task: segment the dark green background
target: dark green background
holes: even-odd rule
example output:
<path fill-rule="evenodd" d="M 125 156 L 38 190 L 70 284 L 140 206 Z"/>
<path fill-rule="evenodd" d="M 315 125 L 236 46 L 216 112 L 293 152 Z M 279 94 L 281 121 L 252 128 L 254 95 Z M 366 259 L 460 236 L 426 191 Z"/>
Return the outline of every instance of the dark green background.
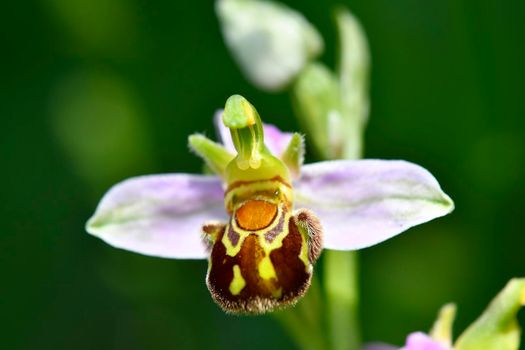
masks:
<path fill-rule="evenodd" d="M 84 233 L 83 225 L 110 184 L 136 174 L 201 171 L 201 162 L 187 151 L 186 136 L 196 131 L 212 134 L 211 115 L 232 94 L 241 93 L 254 103 L 265 120 L 290 131 L 296 128 L 287 93 L 269 94 L 257 91 L 244 80 L 223 44 L 211 1 L 43 0 L 35 3 L 9 2 L 2 5 L 0 25 L 1 44 L 0 67 L 0 159 L 2 163 L 0 226 L 0 330 L 2 349 L 182 349 L 289 348 L 293 345 L 271 317 L 233 317 L 224 315 L 211 301 L 204 283 L 206 262 L 161 260 L 117 250 Z M 365 339 L 402 343 L 406 333 L 429 328 L 439 307 L 450 300 L 459 303 L 456 334 L 470 323 L 511 277 L 525 275 L 524 195 L 525 161 L 524 115 L 525 1 L 356 0 L 344 2 L 361 20 L 368 34 L 372 53 L 372 114 L 366 137 L 367 158 L 406 159 L 428 167 L 457 205 L 453 214 L 417 228 L 387 242 L 361 252 L 362 319 Z M 337 1 L 285 1 L 305 14 L 321 31 L 328 47 L 322 59 L 331 66 L 335 60 L 335 31 L 330 13 Z"/>

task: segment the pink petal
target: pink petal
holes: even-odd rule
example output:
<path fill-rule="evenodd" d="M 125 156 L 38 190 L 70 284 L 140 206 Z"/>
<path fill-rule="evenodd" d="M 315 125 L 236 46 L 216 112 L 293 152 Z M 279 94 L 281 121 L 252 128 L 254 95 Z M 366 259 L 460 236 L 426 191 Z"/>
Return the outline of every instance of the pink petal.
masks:
<path fill-rule="evenodd" d="M 398 350 L 399 348 L 394 346 L 380 343 L 369 343 L 371 344 L 366 344 L 363 349 L 364 350 Z"/>
<path fill-rule="evenodd" d="M 270 124 L 263 124 L 265 144 L 273 155 L 279 158 L 285 150 L 292 138 L 293 134 L 287 132 L 283 132 L 275 126 Z"/>
<path fill-rule="evenodd" d="M 295 185 L 296 203 L 298 208 L 304 207 L 312 209 L 318 216 L 323 227 L 325 248 L 341 250 L 352 250 L 367 247 L 381 242 L 404 231 L 409 228 L 449 213 L 453 208 L 453 204 L 449 197 L 443 192 L 435 178 L 425 169 L 417 165 L 404 161 L 366 160 L 351 161 L 344 160 L 314 163 L 302 167 L 302 176 Z"/>
<path fill-rule="evenodd" d="M 291 140 L 293 133 L 283 132 L 273 125 L 263 123 L 265 144 L 273 155 L 279 158 L 285 150 Z M 216 130 L 221 142 L 227 150 L 235 154 L 237 153 L 234 147 L 229 129 L 224 126 L 221 118 L 223 110 L 217 110 L 214 116 L 214 122 Z"/>
<path fill-rule="evenodd" d="M 406 346 L 401 350 L 450 350 L 449 347 L 433 339 L 424 333 L 420 332 L 416 332 L 411 334 L 407 337 Z"/>
<path fill-rule="evenodd" d="M 216 220 L 224 221 L 226 217 L 223 201 L 223 189 L 220 181 L 217 177 L 182 174 L 168 174 L 136 177 L 124 181 L 111 188 L 103 197 L 94 215 L 88 222 L 86 228 L 88 232 L 102 239 L 112 246 L 143 254 L 168 258 L 177 258 L 198 259 L 207 257 L 207 252 L 202 240 L 201 228 L 204 222 Z"/>

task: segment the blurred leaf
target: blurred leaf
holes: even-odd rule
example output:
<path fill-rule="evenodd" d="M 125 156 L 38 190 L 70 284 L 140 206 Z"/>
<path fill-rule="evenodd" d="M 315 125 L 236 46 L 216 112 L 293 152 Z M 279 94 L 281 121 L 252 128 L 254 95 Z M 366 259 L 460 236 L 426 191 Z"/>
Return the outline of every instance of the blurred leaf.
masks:
<path fill-rule="evenodd" d="M 455 350 L 516 350 L 519 348 L 520 336 L 521 331 L 516 319 L 517 313 L 522 306 L 525 305 L 525 278 L 519 279 L 512 279 L 505 287 L 495 298 L 484 312 L 459 338 L 455 345 Z"/>
<path fill-rule="evenodd" d="M 344 144 L 343 157 L 349 159 L 357 159 L 362 157 L 363 139 L 363 130 L 367 122 L 369 111 L 369 83 L 370 55 L 367 41 L 365 33 L 358 20 L 345 8 L 341 7 L 336 12 L 336 20 L 339 36 L 339 62 L 338 72 L 340 84 L 341 98 L 341 108 L 345 125 L 346 136 Z"/>
<path fill-rule="evenodd" d="M 47 0 L 48 7 L 56 17 L 63 25 L 66 30 L 67 34 L 71 35 L 74 40 L 74 44 L 89 51 L 114 53 L 115 52 L 124 51 L 131 46 L 135 38 L 137 31 L 135 13 L 131 1 L 121 0 L 77 0 L 73 1 L 63 0 Z"/>
<path fill-rule="evenodd" d="M 370 55 L 367 41 L 365 33 L 358 20 L 345 8 L 341 7 L 336 12 L 336 20 L 339 36 L 340 51 L 338 72 L 341 86 L 342 102 L 343 107 L 349 118 L 358 120 L 356 125 L 361 125 L 365 123 L 367 119 L 369 110 L 369 100 L 368 93 L 370 62 Z"/>
<path fill-rule="evenodd" d="M 83 72 L 85 73 L 70 76 L 59 84 L 53 96 L 52 104 L 53 124 L 58 141 L 68 155 L 81 176 L 93 186 L 105 187 L 120 179 L 152 170 L 152 152 L 143 116 L 136 102 L 136 98 L 129 90 L 125 83 L 114 76 L 103 74 L 99 72 Z"/>
<path fill-rule="evenodd" d="M 452 329 L 455 316 L 456 312 L 456 308 L 455 304 L 447 304 L 441 308 L 438 317 L 433 326 L 429 334 L 431 338 L 445 344 L 450 347 L 452 344 Z"/>

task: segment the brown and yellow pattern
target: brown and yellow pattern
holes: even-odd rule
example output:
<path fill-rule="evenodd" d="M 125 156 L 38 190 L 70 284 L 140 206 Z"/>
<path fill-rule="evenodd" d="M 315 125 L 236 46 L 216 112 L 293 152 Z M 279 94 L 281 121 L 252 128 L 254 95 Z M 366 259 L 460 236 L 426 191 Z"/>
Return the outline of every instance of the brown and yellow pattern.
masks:
<path fill-rule="evenodd" d="M 314 263 L 318 257 L 321 245 L 321 229 L 318 221 L 312 213 L 306 210 L 298 211 L 293 217 L 289 211 L 289 204 L 279 196 L 266 196 L 259 193 L 251 198 L 244 196 L 242 201 L 232 204 L 233 210 L 230 221 L 227 225 L 208 227 L 205 231 L 211 238 L 213 245 L 209 262 L 207 285 L 215 301 L 226 311 L 239 313 L 261 313 L 273 308 L 294 303 L 307 289 L 310 283 Z M 270 193 L 280 193 L 280 191 L 274 191 Z"/>

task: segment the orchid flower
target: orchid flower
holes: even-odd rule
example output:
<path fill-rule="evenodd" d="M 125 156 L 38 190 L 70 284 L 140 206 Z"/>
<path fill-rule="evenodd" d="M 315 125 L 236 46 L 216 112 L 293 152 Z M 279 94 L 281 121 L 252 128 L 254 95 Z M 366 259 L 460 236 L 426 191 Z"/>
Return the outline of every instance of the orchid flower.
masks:
<path fill-rule="evenodd" d="M 388 345 L 378 344 L 372 344 L 366 347 L 365 350 L 452 350 L 452 348 L 438 341 L 433 339 L 428 335 L 422 332 L 414 332 L 407 337 L 405 346 L 400 349 L 396 347 Z"/>
<path fill-rule="evenodd" d="M 428 334 L 419 331 L 411 333 L 407 336 L 405 345 L 400 349 L 397 347 L 391 345 L 381 344 L 371 344 L 366 346 L 364 350 L 452 350 L 451 340 L 452 336 L 452 325 L 456 311 L 456 306 L 453 304 L 446 304 L 440 311 L 437 319 L 432 329 Z"/>
<path fill-rule="evenodd" d="M 198 134 L 189 136 L 189 147 L 206 161 L 207 166 L 217 175 L 172 174 L 140 176 L 118 183 L 106 193 L 87 224 L 87 231 L 115 247 L 151 256 L 181 259 L 208 259 L 209 264 L 206 282 L 212 297 L 224 311 L 235 313 L 262 313 L 295 303 L 309 287 L 314 265 L 322 249 L 355 250 L 374 245 L 394 236 L 413 226 L 447 214 L 453 209 L 453 202 L 441 189 L 435 178 L 424 168 L 405 161 L 369 160 L 347 161 L 325 161 L 303 166 L 303 137 L 296 133 L 283 133 L 273 126 L 263 125 L 255 108 L 243 97 L 236 94 L 227 100 L 219 129 L 222 145 Z"/>

